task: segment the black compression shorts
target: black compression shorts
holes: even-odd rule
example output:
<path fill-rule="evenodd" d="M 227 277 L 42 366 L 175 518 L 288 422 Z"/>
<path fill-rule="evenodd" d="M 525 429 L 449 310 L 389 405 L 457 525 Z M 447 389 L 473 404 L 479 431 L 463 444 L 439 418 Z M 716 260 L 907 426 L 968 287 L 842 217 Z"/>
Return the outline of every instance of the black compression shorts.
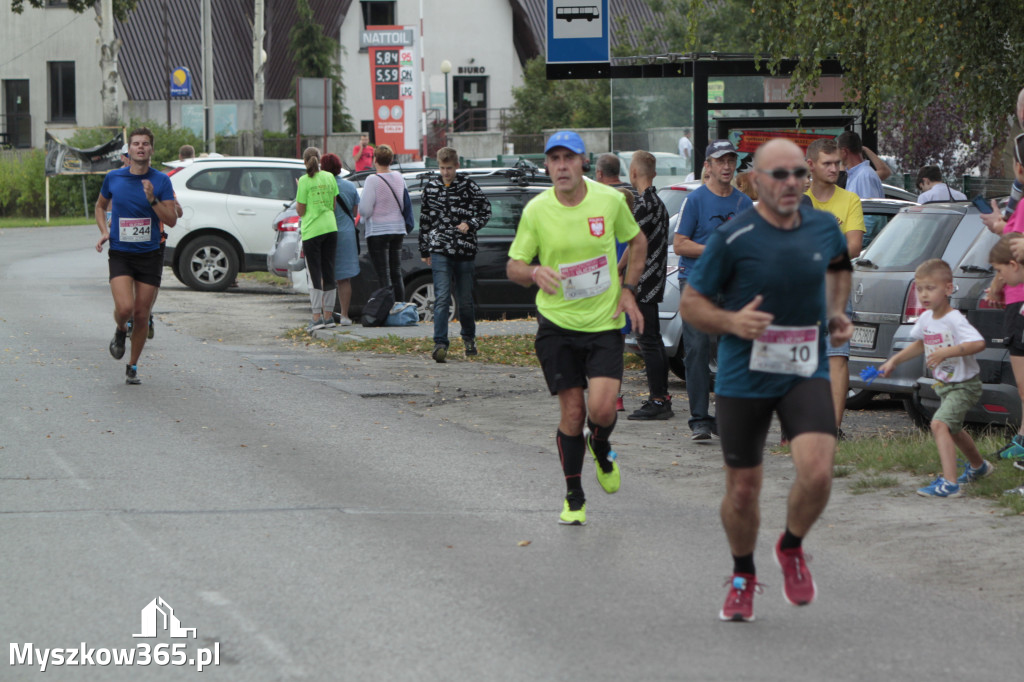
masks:
<path fill-rule="evenodd" d="M 587 388 L 587 378 L 606 377 L 621 381 L 623 373 L 624 337 L 620 330 L 587 333 L 563 329 L 540 317 L 535 347 L 550 393 L 554 395 L 563 390 L 580 387 Z"/>
<path fill-rule="evenodd" d="M 122 276 L 128 276 L 136 281 L 158 287 L 161 283 L 163 268 L 163 249 L 157 249 L 153 251 L 142 253 L 131 253 L 113 250 L 108 250 L 109 280 Z"/>
<path fill-rule="evenodd" d="M 835 435 L 836 431 L 834 410 L 829 380 L 817 378 L 804 380 L 798 383 L 784 396 L 777 398 L 736 398 L 716 396 L 716 419 L 726 465 L 735 468 L 751 468 L 760 465 L 773 411 L 777 414 L 784 430 L 790 439 L 804 433 L 824 433 Z"/>

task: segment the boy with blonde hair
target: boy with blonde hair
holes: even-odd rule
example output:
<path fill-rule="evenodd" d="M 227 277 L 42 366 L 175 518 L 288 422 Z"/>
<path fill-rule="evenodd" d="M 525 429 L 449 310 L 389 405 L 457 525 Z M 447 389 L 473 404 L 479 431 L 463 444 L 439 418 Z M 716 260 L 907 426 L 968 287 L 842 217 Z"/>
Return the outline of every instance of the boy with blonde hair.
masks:
<path fill-rule="evenodd" d="M 972 438 L 962 427 L 967 412 L 978 402 L 982 392 L 980 369 L 974 355 L 984 350 L 985 340 L 960 312 L 949 305 L 949 297 L 953 292 L 953 277 L 950 265 L 939 259 L 931 259 L 919 265 L 915 272 L 915 285 L 919 301 L 926 308 L 909 334 L 915 341 L 879 367 L 881 376 L 888 376 L 896 365 L 925 353 L 926 364 L 936 381 L 934 388 L 940 399 L 940 407 L 933 416 L 930 426 L 940 457 L 942 473 L 932 484 L 918 490 L 918 494 L 927 497 L 952 498 L 961 496 L 961 486 L 990 475 L 995 467 L 982 458 Z M 956 449 L 960 450 L 968 461 L 964 474 L 957 478 Z"/>

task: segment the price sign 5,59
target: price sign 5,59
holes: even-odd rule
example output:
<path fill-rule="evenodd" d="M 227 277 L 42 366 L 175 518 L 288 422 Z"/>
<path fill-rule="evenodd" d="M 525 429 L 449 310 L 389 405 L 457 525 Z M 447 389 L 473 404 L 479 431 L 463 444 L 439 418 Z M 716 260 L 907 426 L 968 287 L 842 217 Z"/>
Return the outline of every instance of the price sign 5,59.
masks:
<path fill-rule="evenodd" d="M 375 82 L 380 83 L 397 83 L 399 80 L 399 69 L 396 67 L 376 67 L 374 70 L 375 78 Z"/>

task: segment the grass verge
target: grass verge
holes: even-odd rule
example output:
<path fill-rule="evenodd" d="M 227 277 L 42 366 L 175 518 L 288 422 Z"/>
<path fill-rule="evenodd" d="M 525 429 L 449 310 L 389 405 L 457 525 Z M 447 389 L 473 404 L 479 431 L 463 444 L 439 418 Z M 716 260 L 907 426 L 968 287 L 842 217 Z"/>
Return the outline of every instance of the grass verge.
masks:
<path fill-rule="evenodd" d="M 534 348 L 534 334 L 529 334 L 495 336 L 483 335 L 477 337 L 479 355 L 467 359 L 462 353 L 461 344 L 457 341 L 450 347 L 449 361 L 459 361 L 492 363 L 515 366 L 539 367 Z M 301 340 L 346 352 L 363 352 L 398 355 L 418 355 L 429 356 L 434 346 L 431 336 L 408 338 L 395 335 L 353 342 L 312 339 L 302 327 L 287 331 L 286 337 L 293 340 Z M 625 368 L 642 370 L 644 366 L 641 358 L 631 353 L 624 353 Z"/>
<path fill-rule="evenodd" d="M 884 434 L 871 438 L 844 441 L 840 443 L 835 462 L 837 470 L 857 472 L 858 477 L 852 480 L 850 489 L 854 494 L 876 491 L 897 486 L 899 481 L 893 474 L 898 472 L 920 477 L 922 487 L 940 474 L 940 463 L 934 442 L 929 433 L 921 432 L 910 436 L 895 436 Z M 1024 484 L 1024 472 L 1014 468 L 1010 462 L 993 457 L 988 453 L 995 453 L 1005 444 L 1005 434 L 984 431 L 972 434 L 979 451 L 997 467 L 992 475 L 962 488 L 965 496 L 992 499 L 1016 514 L 1024 513 L 1024 497 L 1017 495 L 1005 495 L 1004 491 Z"/>
<path fill-rule="evenodd" d="M 45 218 L 8 217 L 0 218 L 0 229 L 13 228 L 38 227 L 71 226 L 90 226 L 95 227 L 95 222 L 92 216 L 88 217 L 79 216 L 75 217 L 52 217 L 48 223 Z"/>
<path fill-rule="evenodd" d="M 269 284 L 281 287 L 291 287 L 291 283 L 289 279 L 278 276 L 268 271 L 255 271 L 251 272 L 241 273 L 237 275 L 238 279 L 253 281 Z"/>

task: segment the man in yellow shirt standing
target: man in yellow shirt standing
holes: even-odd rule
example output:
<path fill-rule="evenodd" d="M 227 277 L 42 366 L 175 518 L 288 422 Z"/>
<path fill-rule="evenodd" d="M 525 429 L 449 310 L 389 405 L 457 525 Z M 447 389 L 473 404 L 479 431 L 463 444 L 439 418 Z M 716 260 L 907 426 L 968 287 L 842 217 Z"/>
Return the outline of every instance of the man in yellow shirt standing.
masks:
<path fill-rule="evenodd" d="M 812 183 L 806 194 L 815 209 L 826 211 L 835 216 L 846 239 L 849 258 L 856 258 L 860 253 L 865 233 L 865 225 L 861 201 L 857 194 L 837 186 L 840 166 L 840 155 L 836 141 L 830 138 L 818 138 L 807 147 L 806 159 L 811 173 Z M 837 438 L 843 439 L 841 428 L 849 386 L 849 363 L 850 345 L 848 341 L 839 347 L 827 346 L 832 396 L 836 415 Z M 848 301 L 846 313 L 849 318 L 853 312 Z"/>
<path fill-rule="evenodd" d="M 553 187 L 536 196 L 525 206 L 510 253 L 506 271 L 509 279 L 523 286 L 537 285 L 538 330 L 535 347 L 550 393 L 559 397 L 560 417 L 556 440 L 568 491 L 558 523 L 584 526 L 586 519 L 581 473 L 586 451 L 595 459 L 597 479 L 606 493 L 614 493 L 620 488 L 620 472 L 609 439 L 617 418 L 616 402 L 622 378 L 624 341 L 621 332 L 627 313 L 638 334 L 643 331 L 643 318 L 634 299 L 647 251 L 646 240 L 620 191 L 584 178 L 588 163 L 583 140 L 573 131 L 559 131 L 550 137 L 545 147 L 546 165 Z M 621 281 L 616 266 L 616 240 L 629 244 L 629 264 Z"/>

